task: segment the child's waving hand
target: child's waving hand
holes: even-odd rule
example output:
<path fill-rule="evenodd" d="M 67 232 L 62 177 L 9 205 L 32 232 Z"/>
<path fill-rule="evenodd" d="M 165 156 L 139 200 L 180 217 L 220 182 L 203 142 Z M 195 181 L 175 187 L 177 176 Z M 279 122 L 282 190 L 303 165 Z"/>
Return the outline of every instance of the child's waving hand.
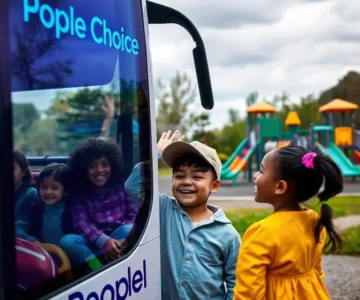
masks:
<path fill-rule="evenodd" d="M 163 152 L 165 148 L 173 142 L 177 140 L 178 141 L 184 141 L 185 139 L 185 135 L 181 135 L 178 139 L 177 137 L 180 133 L 179 130 L 176 130 L 171 136 L 171 130 L 166 131 L 168 132 L 163 132 L 158 142 L 157 147 L 157 148 L 159 152 Z"/>

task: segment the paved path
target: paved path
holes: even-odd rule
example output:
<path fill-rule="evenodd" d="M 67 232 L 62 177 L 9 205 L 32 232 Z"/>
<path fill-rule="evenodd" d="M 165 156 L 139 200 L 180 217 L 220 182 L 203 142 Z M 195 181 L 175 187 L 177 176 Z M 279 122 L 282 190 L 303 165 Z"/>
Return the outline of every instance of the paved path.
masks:
<path fill-rule="evenodd" d="M 360 215 L 349 215 L 351 216 L 339 217 L 335 219 L 334 218 L 334 223 L 338 230 L 342 231 L 348 228 L 353 227 L 360 226 Z M 360 277 L 359 279 L 359 284 L 360 282 Z M 360 256 L 360 253 L 359 254 Z"/>
<path fill-rule="evenodd" d="M 323 257 L 323 268 L 325 273 L 325 277 L 324 281 L 326 285 L 332 300 L 360 300 L 360 257 L 340 256 L 336 256 L 328 255 Z"/>

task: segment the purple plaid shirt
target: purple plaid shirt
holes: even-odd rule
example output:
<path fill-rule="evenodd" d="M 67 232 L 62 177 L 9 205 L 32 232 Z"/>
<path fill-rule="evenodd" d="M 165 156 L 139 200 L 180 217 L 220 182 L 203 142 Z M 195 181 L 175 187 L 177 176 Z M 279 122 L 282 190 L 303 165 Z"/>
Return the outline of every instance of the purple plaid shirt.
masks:
<path fill-rule="evenodd" d="M 101 248 L 110 237 L 109 235 L 118 227 L 126 224 L 133 225 L 139 208 L 132 199 L 128 196 L 123 187 L 123 185 L 118 185 L 102 194 L 88 194 L 79 196 L 74 202 L 73 209 L 73 215 L 74 225 L 76 232 L 83 236 Z"/>

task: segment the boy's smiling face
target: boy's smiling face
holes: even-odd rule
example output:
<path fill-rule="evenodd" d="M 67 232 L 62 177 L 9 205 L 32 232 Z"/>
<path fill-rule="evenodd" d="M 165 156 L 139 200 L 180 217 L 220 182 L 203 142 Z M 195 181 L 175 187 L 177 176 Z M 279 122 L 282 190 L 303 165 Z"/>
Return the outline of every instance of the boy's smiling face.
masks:
<path fill-rule="evenodd" d="M 193 164 L 186 164 L 174 169 L 173 175 L 172 190 L 174 197 L 178 200 L 179 204 L 185 207 L 194 207 L 204 205 L 206 205 L 208 198 L 211 193 L 215 193 L 219 188 L 221 184 L 218 179 L 214 180 L 214 174 L 211 168 L 207 168 Z"/>

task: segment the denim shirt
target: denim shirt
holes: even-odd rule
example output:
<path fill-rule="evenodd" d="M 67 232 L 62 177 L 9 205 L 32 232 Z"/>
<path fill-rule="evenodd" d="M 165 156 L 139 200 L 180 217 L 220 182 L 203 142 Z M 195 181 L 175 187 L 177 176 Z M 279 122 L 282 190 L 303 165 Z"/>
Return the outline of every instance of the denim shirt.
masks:
<path fill-rule="evenodd" d="M 189 299 L 197 299 L 228 300 L 232 299 L 235 282 L 235 274 L 240 242 L 240 237 L 221 208 L 208 205 L 208 208 L 214 212 L 214 217 L 201 222 L 194 228 L 190 218 L 174 198 L 164 194 L 159 194 L 160 206 L 160 226 L 162 293 L 162 299 L 166 300 Z M 135 166 L 133 171 L 125 184 L 125 189 L 138 205 L 142 205 L 146 179 L 144 175 L 144 169 L 150 166 L 145 163 L 140 163 Z"/>

